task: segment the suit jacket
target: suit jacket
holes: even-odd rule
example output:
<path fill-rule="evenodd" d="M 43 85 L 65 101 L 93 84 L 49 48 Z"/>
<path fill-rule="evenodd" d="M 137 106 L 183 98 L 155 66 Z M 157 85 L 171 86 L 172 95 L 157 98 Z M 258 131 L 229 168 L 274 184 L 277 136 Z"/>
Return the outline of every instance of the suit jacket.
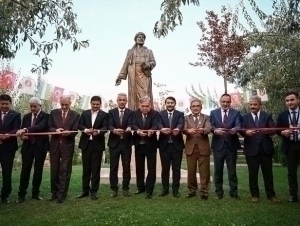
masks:
<path fill-rule="evenodd" d="M 7 134 L 5 133 L 12 134 L 16 134 L 16 132 L 20 129 L 21 123 L 21 115 L 20 113 L 13 110 L 9 110 L 7 114 L 3 123 L 0 116 L 0 134 Z M 9 139 L 3 140 L 2 139 L 2 144 L 0 144 L 0 152 L 11 152 L 16 151 L 18 150 L 18 146 L 17 137 L 15 136 L 11 137 L 7 138 Z"/>
<path fill-rule="evenodd" d="M 109 130 L 120 129 L 126 130 L 128 127 L 132 128 L 132 119 L 133 111 L 127 108 L 125 108 L 122 122 L 122 126 L 120 123 L 119 108 L 115 108 L 108 111 L 108 128 Z M 120 136 L 116 135 L 111 130 L 109 135 L 108 142 L 108 147 L 113 148 L 117 146 L 119 142 L 120 138 Z M 131 148 L 133 144 L 133 137 L 131 132 L 125 132 L 123 135 L 124 142 L 126 146 Z"/>
<path fill-rule="evenodd" d="M 164 151 L 167 147 L 170 136 L 171 136 L 172 142 L 174 146 L 174 148 L 178 151 L 183 151 L 184 147 L 184 143 L 183 138 L 182 131 L 184 127 L 184 115 L 183 113 L 176 110 L 173 111 L 171 127 L 170 127 L 168 111 L 164 110 L 159 113 L 159 130 L 163 128 L 171 128 L 171 130 L 175 129 L 176 128 L 180 130 L 179 134 L 175 136 L 171 133 L 171 135 L 166 135 L 160 132 L 159 135 L 159 139 L 158 143 L 160 151 Z"/>
<path fill-rule="evenodd" d="M 79 122 L 79 130 L 82 130 L 91 128 L 101 130 L 107 130 L 108 119 L 108 115 L 105 111 L 99 110 L 94 123 L 92 126 L 92 114 L 91 109 L 82 112 Z M 100 133 L 96 136 L 92 136 L 93 142 L 93 146 L 100 151 L 104 151 L 105 149 L 105 133 L 108 131 L 100 131 Z M 78 146 L 81 150 L 85 150 L 87 147 L 89 140 L 90 136 L 83 132 L 82 132 L 79 143 L 79 146 Z"/>
<path fill-rule="evenodd" d="M 62 121 L 62 110 L 60 109 L 55 109 L 50 112 L 49 119 L 49 131 L 52 132 L 56 132 L 56 129 L 61 128 L 65 130 L 76 131 L 78 130 L 78 127 L 80 115 L 76 112 L 70 109 L 65 119 L 64 124 Z M 51 135 L 50 144 L 50 148 L 49 146 L 50 151 L 55 153 L 60 143 L 61 140 L 64 145 L 65 148 L 66 146 L 66 151 L 73 152 L 74 152 L 75 140 L 77 133 L 72 133 L 68 136 L 55 135 Z"/>
<path fill-rule="evenodd" d="M 285 110 L 278 115 L 276 127 L 279 128 L 288 128 L 290 127 L 289 116 L 289 110 Z M 280 136 L 282 140 L 281 149 L 284 154 L 287 154 L 290 146 L 291 141 L 290 138 L 288 138 L 284 136 L 281 135 L 281 133 L 284 129 L 280 130 L 276 130 L 277 135 L 279 135 Z"/>
<path fill-rule="evenodd" d="M 133 130 L 158 130 L 159 122 L 159 116 L 158 112 L 152 109 L 150 111 L 147 115 L 146 122 L 145 120 L 145 125 L 143 126 L 142 116 L 142 112 L 138 109 L 139 110 L 134 111 L 132 121 Z M 150 152 L 156 150 L 158 146 L 157 137 L 157 135 L 155 131 L 150 137 L 146 136 L 144 138 L 146 147 Z M 138 135 L 136 131 L 134 133 L 134 142 L 135 148 L 139 147 L 140 145 L 141 140 L 141 136 Z"/>
<path fill-rule="evenodd" d="M 201 113 L 199 117 L 199 124 L 197 125 L 195 124 L 194 119 L 192 114 L 185 116 L 184 131 L 186 135 L 185 151 L 186 155 L 191 155 L 193 152 L 195 145 L 197 144 L 201 155 L 210 155 L 211 153 L 208 134 L 210 133 L 211 129 L 211 125 L 210 121 L 209 116 L 206 115 Z M 192 135 L 187 133 L 187 130 L 192 128 L 196 128 L 194 129 L 200 128 L 204 128 L 204 133 L 202 134 L 198 134 Z"/>
<path fill-rule="evenodd" d="M 234 109 L 230 108 L 228 114 L 227 124 L 224 126 L 222 121 L 222 117 L 221 108 L 217 108 L 217 109 L 211 111 L 210 116 L 211 124 L 213 133 L 216 128 L 218 128 L 233 129 L 231 128 L 240 129 L 241 127 L 241 115 L 239 111 Z M 228 133 L 224 136 L 213 134 L 211 145 L 211 148 L 215 151 L 217 151 L 222 150 L 225 141 L 226 141 L 231 151 L 238 151 L 236 150 L 240 148 L 240 143 L 237 134 L 232 135 Z"/>
<path fill-rule="evenodd" d="M 269 134 L 265 134 L 261 132 L 258 132 L 252 136 L 248 136 L 246 135 L 246 131 L 240 131 L 240 133 L 244 138 L 244 150 L 245 156 L 254 156 L 258 154 L 260 145 L 261 145 L 266 154 L 271 155 L 273 155 L 274 151 L 274 148 L 272 139 L 270 135 L 274 135 L 274 132 Z M 263 111 L 260 111 L 258 126 L 260 128 L 274 128 L 275 124 L 272 118 L 271 114 L 269 114 Z M 242 128 L 251 130 L 257 128 L 251 112 L 249 112 L 243 115 L 242 116 Z"/>
<path fill-rule="evenodd" d="M 49 114 L 41 110 L 37 117 L 35 126 L 31 126 L 32 120 L 32 113 L 24 114 L 21 127 L 22 129 L 26 128 L 29 134 L 30 133 L 48 132 L 48 128 Z M 45 153 L 49 150 L 49 135 L 37 135 L 39 136 L 34 136 L 36 146 L 40 152 Z M 23 144 L 21 149 L 21 153 L 24 153 L 30 143 L 30 139 L 26 139 L 28 140 L 23 140 Z"/>

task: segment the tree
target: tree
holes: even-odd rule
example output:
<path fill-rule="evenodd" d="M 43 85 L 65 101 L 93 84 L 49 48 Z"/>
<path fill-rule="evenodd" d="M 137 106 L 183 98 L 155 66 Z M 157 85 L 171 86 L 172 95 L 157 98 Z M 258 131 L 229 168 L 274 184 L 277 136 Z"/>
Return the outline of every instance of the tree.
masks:
<path fill-rule="evenodd" d="M 199 56 L 198 62 L 194 63 L 189 63 L 193 66 L 206 66 L 210 69 L 214 70 L 216 74 L 223 77 L 224 81 L 224 85 L 225 93 L 227 93 L 227 82 L 233 74 L 238 68 L 242 61 L 249 52 L 250 50 L 245 41 L 246 36 L 242 35 L 238 35 L 236 31 L 232 28 L 231 23 L 233 18 L 233 14 L 231 9 L 223 6 L 221 12 L 221 18 L 213 11 L 206 11 L 207 15 L 205 19 L 206 19 L 208 26 L 202 21 L 197 23 L 202 32 L 202 35 L 200 39 L 200 44 L 198 44 Z"/>
<path fill-rule="evenodd" d="M 30 43 L 30 51 L 34 51 L 34 54 L 42 58 L 40 66 L 35 65 L 31 72 L 40 72 L 47 73 L 52 62 L 48 55 L 54 50 L 57 51 L 59 47 L 63 45 L 63 42 L 70 41 L 73 43 L 73 51 L 80 50 L 81 47 L 88 47 L 88 41 L 77 41 L 76 36 L 81 31 L 76 22 L 77 15 L 73 11 L 73 5 L 72 0 L 0 0 L 0 59 L 10 59 L 15 57 L 17 52 L 23 45 L 26 41 Z M 42 39 L 50 27 L 55 28 L 56 37 L 51 41 L 42 41 Z"/>
<path fill-rule="evenodd" d="M 159 83 L 153 83 L 156 88 L 158 88 L 159 92 L 158 90 L 158 94 L 160 103 L 160 110 L 165 110 L 165 101 L 166 97 L 170 95 L 170 94 L 174 92 L 172 91 L 167 89 L 166 87 L 167 85 Z"/>

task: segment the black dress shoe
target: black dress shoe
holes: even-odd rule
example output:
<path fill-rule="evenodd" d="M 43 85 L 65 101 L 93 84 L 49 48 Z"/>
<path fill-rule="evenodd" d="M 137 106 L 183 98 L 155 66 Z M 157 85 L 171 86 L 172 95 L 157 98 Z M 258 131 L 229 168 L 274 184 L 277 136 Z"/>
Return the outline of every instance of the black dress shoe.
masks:
<path fill-rule="evenodd" d="M 299 200 L 297 196 L 290 196 L 289 200 L 287 201 L 292 202 L 299 202 Z"/>
<path fill-rule="evenodd" d="M 118 193 L 117 191 L 112 191 L 111 193 L 111 197 L 117 197 Z"/>
<path fill-rule="evenodd" d="M 220 199 L 224 198 L 223 197 L 223 194 L 217 194 L 217 198 Z"/>
<path fill-rule="evenodd" d="M 8 199 L 9 198 L 3 197 L 1 197 L 1 202 L 4 204 L 9 204 L 10 203 Z"/>
<path fill-rule="evenodd" d="M 47 200 L 51 201 L 55 201 L 57 198 L 57 196 L 53 195 Z"/>
<path fill-rule="evenodd" d="M 232 194 L 234 195 L 230 195 L 230 197 L 236 199 L 236 200 L 240 200 L 240 197 L 236 194 Z"/>
<path fill-rule="evenodd" d="M 57 198 L 56 203 L 60 204 L 63 203 L 64 199 L 62 198 Z"/>
<path fill-rule="evenodd" d="M 208 200 L 208 196 L 206 195 L 201 195 L 201 199 L 204 200 Z"/>
<path fill-rule="evenodd" d="M 22 203 L 25 201 L 25 197 L 23 196 L 22 196 L 18 198 L 16 202 L 17 203 L 21 204 Z"/>
<path fill-rule="evenodd" d="M 39 201 L 44 199 L 38 195 L 34 195 L 33 197 L 32 195 L 32 199 L 38 200 Z"/>
<path fill-rule="evenodd" d="M 195 197 L 196 195 L 196 193 L 189 193 L 186 195 L 186 199 L 187 198 Z"/>
<path fill-rule="evenodd" d="M 173 193 L 173 197 L 178 198 L 180 197 L 180 193 L 179 195 L 178 191 L 174 191 Z"/>
<path fill-rule="evenodd" d="M 98 198 L 97 193 L 91 193 L 91 199 L 93 200 L 97 200 Z"/>
<path fill-rule="evenodd" d="M 165 196 L 169 194 L 169 191 L 167 190 L 163 190 L 159 196 L 161 197 Z"/>
<path fill-rule="evenodd" d="M 152 199 L 152 194 L 150 193 L 146 193 L 146 194 L 145 198 L 148 199 Z"/>
<path fill-rule="evenodd" d="M 86 193 L 84 192 L 82 193 L 75 198 L 79 199 L 84 198 L 89 196 L 89 193 Z"/>
<path fill-rule="evenodd" d="M 123 193 L 123 194 L 125 197 L 129 197 L 130 196 L 130 192 L 128 190 L 124 190 Z"/>
<path fill-rule="evenodd" d="M 137 194 L 141 194 L 145 192 L 145 190 L 138 190 L 134 193 L 137 195 Z"/>

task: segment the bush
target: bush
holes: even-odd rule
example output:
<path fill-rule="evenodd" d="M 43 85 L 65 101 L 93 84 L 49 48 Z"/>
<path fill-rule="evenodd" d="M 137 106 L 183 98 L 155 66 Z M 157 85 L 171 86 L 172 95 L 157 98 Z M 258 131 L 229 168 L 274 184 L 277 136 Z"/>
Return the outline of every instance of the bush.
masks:
<path fill-rule="evenodd" d="M 286 164 L 286 160 L 285 156 L 282 152 L 281 147 L 281 139 L 279 137 L 275 136 L 273 139 L 274 144 L 274 148 L 275 150 L 273 158 L 274 162 L 279 163 L 283 166 L 284 166 L 288 165 Z"/>

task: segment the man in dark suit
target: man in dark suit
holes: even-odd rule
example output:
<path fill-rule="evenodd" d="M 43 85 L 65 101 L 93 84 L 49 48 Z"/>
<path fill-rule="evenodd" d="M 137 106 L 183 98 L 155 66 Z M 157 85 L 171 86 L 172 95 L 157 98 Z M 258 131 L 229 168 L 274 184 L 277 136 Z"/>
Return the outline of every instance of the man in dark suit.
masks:
<path fill-rule="evenodd" d="M 298 183 L 297 174 L 298 166 L 300 159 L 300 134 L 299 130 L 287 129 L 294 127 L 300 127 L 300 121 L 299 98 L 299 94 L 295 92 L 288 92 L 285 96 L 285 102 L 288 109 L 279 114 L 276 127 L 281 128 L 286 128 L 281 130 L 277 130 L 277 134 L 282 137 L 282 145 L 281 149 L 285 155 L 287 164 L 288 171 L 288 175 L 289 189 L 290 195 L 289 202 L 299 202 L 298 195 Z"/>
<path fill-rule="evenodd" d="M 182 155 L 184 147 L 184 143 L 182 133 L 184 126 L 184 114 L 176 110 L 175 111 L 176 101 L 174 97 L 166 97 L 165 102 L 166 110 L 161 111 L 159 114 L 160 115 L 159 126 L 160 131 L 159 138 L 159 149 L 161 161 L 162 169 L 161 176 L 163 189 L 160 196 L 165 196 L 169 194 L 169 184 L 170 168 L 171 164 L 173 173 L 172 177 L 173 181 L 172 186 L 173 196 L 179 198 L 179 191 L 178 193 L 180 183 Z"/>
<path fill-rule="evenodd" d="M 241 128 L 241 117 L 240 112 L 230 107 L 231 105 L 231 96 L 228 94 L 223 94 L 220 99 L 220 103 L 221 107 L 211 111 L 210 117 L 213 135 L 211 145 L 213 151 L 214 161 L 214 172 L 215 192 L 218 199 L 222 199 L 224 194 L 223 185 L 223 175 L 224 161 L 226 161 L 230 191 L 230 196 L 236 199 L 240 199 L 238 195 L 238 183 L 236 171 L 236 166 L 237 150 L 240 146 L 239 139 L 238 140 L 237 130 Z"/>
<path fill-rule="evenodd" d="M 270 130 L 262 130 L 258 131 L 254 128 L 274 128 L 275 124 L 273 120 L 271 115 L 261 110 L 261 98 L 257 96 L 254 96 L 249 99 L 249 105 L 250 111 L 242 116 L 242 129 L 245 129 L 239 132 L 244 138 L 244 151 L 248 167 L 249 177 L 249 185 L 252 198 L 252 202 L 258 202 L 260 194 L 258 184 L 258 177 L 259 167 L 261 167 L 262 172 L 264 181 L 266 194 L 269 200 L 275 203 L 280 203 L 280 200 L 276 198 L 274 188 L 273 178 L 272 163 L 272 158 L 274 153 L 274 149 L 273 142 L 271 136 L 275 134 L 275 132 Z"/>
<path fill-rule="evenodd" d="M 159 115 L 157 111 L 151 109 L 152 102 L 149 97 L 145 96 L 140 99 L 139 104 L 139 109 L 134 112 L 133 117 L 133 121 L 132 126 L 134 131 L 135 158 L 136 162 L 136 178 L 138 191 L 134 194 L 140 194 L 146 191 L 146 199 L 151 199 L 153 194 L 154 187 L 156 180 L 156 163 L 158 142 L 157 141 L 157 135 L 155 130 L 158 130 L 159 119 Z M 145 183 L 145 157 L 147 160 L 147 164 L 148 174 Z"/>
<path fill-rule="evenodd" d="M 78 128 L 79 119 L 80 115 L 76 112 L 70 109 L 71 101 L 70 96 L 63 95 L 60 99 L 61 108 L 52 110 L 49 116 L 49 131 L 60 133 L 51 136 L 50 145 L 50 162 L 51 184 L 51 191 L 52 195 L 50 201 L 57 200 L 57 203 L 62 203 L 66 199 L 68 191 L 70 179 L 72 171 L 72 161 L 74 153 L 75 141 L 75 137 L 77 134 Z"/>
<path fill-rule="evenodd" d="M 107 132 L 108 114 L 100 109 L 101 105 L 101 98 L 98 96 L 93 96 L 90 101 L 91 109 L 83 111 L 80 118 L 79 123 L 79 130 L 84 131 L 81 135 L 79 143 L 79 147 L 82 151 L 82 165 L 83 169 L 82 176 L 82 193 L 76 198 L 83 198 L 89 196 L 89 192 L 91 195 L 91 199 L 95 200 L 98 199 L 97 193 L 99 188 L 100 180 L 100 174 L 102 159 L 103 152 L 105 149 L 105 133 Z"/>
<path fill-rule="evenodd" d="M 110 197 L 116 197 L 118 193 L 118 176 L 119 160 L 121 156 L 123 172 L 123 180 L 122 185 L 123 195 L 127 197 L 130 196 L 129 189 L 129 185 L 131 177 L 131 171 L 130 167 L 133 139 L 131 131 L 132 125 L 132 117 L 133 111 L 125 107 L 127 103 L 127 95 L 123 93 L 119 93 L 117 99 L 118 107 L 113 109 L 109 111 L 109 120 L 108 127 L 110 131 L 111 131 L 109 135 L 108 144 L 110 151 L 110 185 L 112 192 Z"/>
<path fill-rule="evenodd" d="M 2 182 L 1 197 L 1 201 L 4 205 L 9 203 L 8 197 L 11 192 L 12 188 L 12 172 L 13 164 L 15 153 L 18 149 L 17 136 L 8 136 L 11 134 L 15 134 L 20 129 L 21 123 L 21 114 L 11 109 L 12 100 L 10 96 L 6 94 L 2 94 L 0 97 L 0 108 L 1 112 L 0 123 L 0 162 L 2 170 Z"/>
<path fill-rule="evenodd" d="M 39 196 L 40 192 L 40 187 L 42 180 L 44 162 L 49 148 L 49 135 L 27 136 L 26 133 L 33 133 L 48 132 L 48 125 L 49 115 L 41 110 L 42 104 L 41 100 L 36 97 L 32 97 L 29 102 L 31 112 L 24 115 L 21 127 L 23 129 L 17 130 L 17 135 L 19 135 L 23 141 L 21 152 L 22 156 L 22 167 L 20 177 L 20 183 L 17 203 L 22 203 L 25 201 L 25 197 L 27 193 L 27 189 L 29 184 L 30 174 L 32 167 L 34 161 L 34 172 L 32 182 L 32 199 L 39 200 L 43 199 Z"/>

